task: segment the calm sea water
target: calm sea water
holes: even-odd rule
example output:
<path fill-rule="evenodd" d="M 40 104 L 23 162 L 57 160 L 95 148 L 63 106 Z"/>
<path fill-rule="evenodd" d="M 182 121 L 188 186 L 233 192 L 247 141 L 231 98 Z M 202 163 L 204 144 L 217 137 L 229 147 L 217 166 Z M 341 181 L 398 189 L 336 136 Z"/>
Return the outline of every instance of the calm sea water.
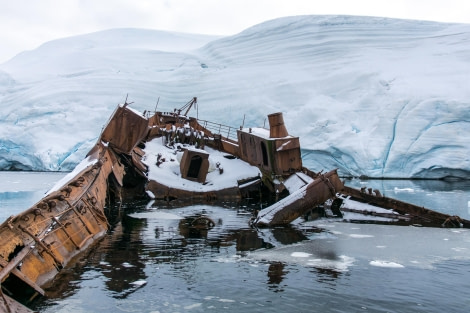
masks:
<path fill-rule="evenodd" d="M 114 210 L 110 219 L 112 227 L 108 234 L 88 252 L 61 273 L 47 290 L 49 296 L 33 303 L 33 309 L 43 312 L 336 312 L 468 312 L 470 305 L 470 230 L 429 228 L 347 223 L 332 219 L 323 219 L 312 221 L 298 221 L 288 228 L 254 229 L 247 226 L 252 210 L 260 208 L 261 203 L 245 201 L 241 203 L 225 203 L 185 206 L 175 203 L 124 203 L 120 211 Z M 358 188 L 364 185 L 379 189 L 385 195 L 425 206 L 440 211 L 470 219 L 470 182 L 452 183 L 429 181 L 352 181 L 347 184 Z M 64 174 L 58 173 L 38 173 L 0 172 L 0 219 L 19 213 L 40 199 Z M 202 215 L 211 219 L 216 226 L 209 229 L 197 227 L 196 219 Z"/>

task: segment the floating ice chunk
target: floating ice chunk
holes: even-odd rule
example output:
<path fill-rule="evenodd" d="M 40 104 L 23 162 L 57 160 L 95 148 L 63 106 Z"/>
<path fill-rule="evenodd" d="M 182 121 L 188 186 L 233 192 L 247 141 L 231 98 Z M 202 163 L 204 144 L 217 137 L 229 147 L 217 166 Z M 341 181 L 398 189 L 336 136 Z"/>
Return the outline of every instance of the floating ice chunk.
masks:
<path fill-rule="evenodd" d="M 241 256 L 237 255 L 232 255 L 234 256 L 226 257 L 222 257 L 216 258 L 213 260 L 214 262 L 223 263 L 235 263 L 241 261 Z"/>
<path fill-rule="evenodd" d="M 152 219 L 171 220 L 175 220 L 182 219 L 182 217 L 178 215 L 170 213 L 155 211 L 151 212 L 145 212 L 129 214 L 130 217 L 140 219 Z"/>
<path fill-rule="evenodd" d="M 306 258 L 311 256 L 312 254 L 307 253 L 303 252 L 294 252 L 290 255 L 293 257 Z"/>
<path fill-rule="evenodd" d="M 137 281 L 130 283 L 133 285 L 138 286 L 142 286 L 146 284 L 148 282 L 144 280 L 137 280 Z"/>
<path fill-rule="evenodd" d="M 357 234 L 350 234 L 349 236 L 352 238 L 369 238 L 374 237 L 373 235 Z"/>
<path fill-rule="evenodd" d="M 394 190 L 395 193 L 400 192 L 406 192 L 413 193 L 414 191 L 414 189 L 412 188 L 401 188 L 395 187 Z"/>
<path fill-rule="evenodd" d="M 352 266 L 355 260 L 353 257 L 346 256 L 344 255 L 340 255 L 337 260 L 323 259 L 309 259 L 306 265 L 309 266 L 326 269 L 330 269 L 341 272 L 346 272 L 350 266 Z"/>
<path fill-rule="evenodd" d="M 189 305 L 184 307 L 185 310 L 189 310 L 194 308 L 201 307 L 202 305 L 202 303 L 195 303 L 191 305 Z"/>
<path fill-rule="evenodd" d="M 216 296 L 208 296 L 204 297 L 204 300 L 212 300 L 216 298 Z"/>
<path fill-rule="evenodd" d="M 370 265 L 379 267 L 396 268 L 404 268 L 404 266 L 398 263 L 394 262 L 384 261 L 378 260 L 374 260 L 369 263 Z"/>

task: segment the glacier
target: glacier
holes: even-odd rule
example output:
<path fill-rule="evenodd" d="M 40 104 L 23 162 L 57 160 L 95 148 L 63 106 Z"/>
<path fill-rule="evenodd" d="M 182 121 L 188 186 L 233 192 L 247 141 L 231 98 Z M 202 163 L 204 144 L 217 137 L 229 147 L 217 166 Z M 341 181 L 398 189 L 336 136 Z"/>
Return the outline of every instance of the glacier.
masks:
<path fill-rule="evenodd" d="M 341 176 L 380 178 L 470 179 L 470 24 L 457 24 L 358 16 L 296 16 L 271 20 L 249 28 L 235 35 L 225 37 L 141 29 L 115 29 L 50 41 L 31 51 L 24 51 L 0 66 L 0 170 L 70 171 L 78 164 L 93 145 L 117 104 L 127 100 L 134 109 L 141 111 L 169 111 L 182 106 L 194 96 L 198 97 L 197 117 L 235 127 L 267 125 L 266 114 L 283 111 L 285 124 L 290 134 L 300 137 L 304 165 L 315 171 L 337 169 Z"/>

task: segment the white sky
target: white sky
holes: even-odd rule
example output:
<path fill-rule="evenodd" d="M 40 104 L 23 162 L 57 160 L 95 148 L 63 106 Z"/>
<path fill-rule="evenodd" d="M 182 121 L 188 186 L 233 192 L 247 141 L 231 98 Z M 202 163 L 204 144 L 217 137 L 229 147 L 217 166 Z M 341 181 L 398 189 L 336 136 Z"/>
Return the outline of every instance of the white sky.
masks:
<path fill-rule="evenodd" d="M 131 27 L 217 35 L 232 35 L 261 22 L 283 16 L 336 14 L 378 16 L 447 22 L 470 23 L 470 0 L 288 0 L 112 0 L 0 0 L 0 64 L 24 50 L 31 50 L 50 40 L 112 28 Z"/>

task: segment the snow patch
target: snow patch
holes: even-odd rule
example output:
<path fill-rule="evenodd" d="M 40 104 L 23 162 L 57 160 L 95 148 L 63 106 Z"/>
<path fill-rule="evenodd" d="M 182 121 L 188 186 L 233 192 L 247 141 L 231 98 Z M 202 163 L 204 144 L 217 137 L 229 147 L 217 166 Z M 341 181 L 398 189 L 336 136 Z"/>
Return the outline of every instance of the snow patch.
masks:
<path fill-rule="evenodd" d="M 92 156 L 89 156 L 89 157 L 80 162 L 74 169 L 73 171 L 69 173 L 57 182 L 46 194 L 47 195 L 53 192 L 58 190 L 79 174 L 77 173 L 79 173 L 83 171 L 89 167 L 94 165 L 98 160 L 96 158 L 92 158 Z"/>

